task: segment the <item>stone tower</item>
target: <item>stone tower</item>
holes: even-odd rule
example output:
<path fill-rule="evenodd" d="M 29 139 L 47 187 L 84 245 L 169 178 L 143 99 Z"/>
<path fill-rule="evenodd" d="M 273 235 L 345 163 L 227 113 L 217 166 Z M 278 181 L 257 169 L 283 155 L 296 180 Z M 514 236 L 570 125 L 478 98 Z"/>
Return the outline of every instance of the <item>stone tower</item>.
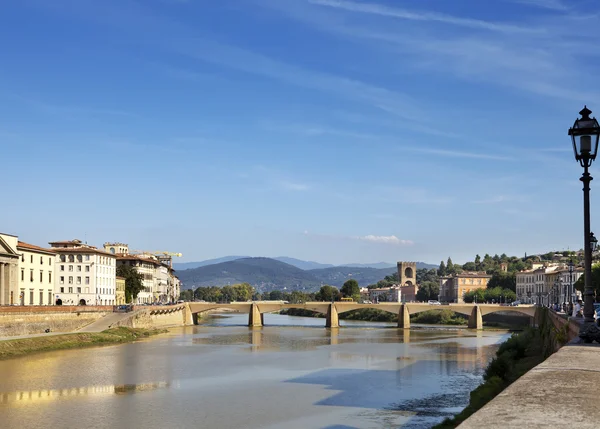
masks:
<path fill-rule="evenodd" d="M 401 287 L 406 285 L 410 286 L 414 286 L 417 284 L 416 277 L 416 262 L 397 262 L 398 275 Z"/>

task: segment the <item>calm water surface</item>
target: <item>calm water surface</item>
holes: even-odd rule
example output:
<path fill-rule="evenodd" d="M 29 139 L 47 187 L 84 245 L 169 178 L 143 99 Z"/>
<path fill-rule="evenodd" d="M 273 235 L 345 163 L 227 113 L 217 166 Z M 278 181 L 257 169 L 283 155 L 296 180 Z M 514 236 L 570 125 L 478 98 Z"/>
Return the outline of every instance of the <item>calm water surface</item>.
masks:
<path fill-rule="evenodd" d="M 509 336 L 500 332 L 476 332 L 464 330 L 398 330 L 386 323 L 341 321 L 346 328 L 326 330 L 323 319 L 301 318 L 267 314 L 264 328 L 252 329 L 246 328 L 247 314 L 213 318 L 201 326 L 172 329 L 170 333 L 137 343 L 99 348 L 49 353 L 0 362 L 0 428 L 195 428 L 218 429 L 241 428 L 347 429 L 356 428 L 427 428 L 464 408 L 470 391 L 480 383 L 483 370 L 499 345 Z"/>

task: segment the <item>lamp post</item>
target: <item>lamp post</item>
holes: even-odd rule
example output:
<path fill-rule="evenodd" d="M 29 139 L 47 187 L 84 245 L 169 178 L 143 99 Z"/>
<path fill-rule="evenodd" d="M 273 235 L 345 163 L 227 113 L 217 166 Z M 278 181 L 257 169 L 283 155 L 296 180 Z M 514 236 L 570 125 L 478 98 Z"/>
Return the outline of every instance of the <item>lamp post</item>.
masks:
<path fill-rule="evenodd" d="M 572 303 L 573 287 L 573 279 L 574 265 L 571 258 L 568 265 L 569 279 L 569 290 L 568 295 L 569 293 L 568 299 L 570 304 Z"/>
<path fill-rule="evenodd" d="M 580 179 L 583 183 L 584 203 L 584 276 L 584 322 L 580 328 L 579 336 L 584 342 L 589 343 L 595 340 L 600 342 L 600 330 L 594 320 L 593 292 L 591 280 L 592 274 L 591 266 L 592 258 L 590 219 L 590 183 L 592 179 L 588 169 L 596 158 L 600 133 L 600 125 L 595 118 L 590 118 L 591 111 L 585 107 L 579 112 L 582 118 L 578 118 L 568 132 L 572 139 L 574 154 L 576 159 L 584 169 L 584 173 Z"/>

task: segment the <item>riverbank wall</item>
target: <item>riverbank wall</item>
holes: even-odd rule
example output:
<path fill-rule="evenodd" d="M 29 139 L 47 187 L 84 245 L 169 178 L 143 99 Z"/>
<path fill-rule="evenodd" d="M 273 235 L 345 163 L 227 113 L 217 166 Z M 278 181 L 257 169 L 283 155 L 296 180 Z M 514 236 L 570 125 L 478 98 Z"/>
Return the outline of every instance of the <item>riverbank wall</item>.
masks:
<path fill-rule="evenodd" d="M 486 404 L 463 421 L 457 428 L 462 429 L 478 429 L 484 426 L 488 429 L 503 428 L 544 428 L 565 425 L 580 427 L 592 427 L 600 416 L 600 411 L 596 411 L 596 388 L 600 380 L 600 345 L 579 345 L 578 336 L 581 319 L 569 319 L 548 309 L 541 309 L 536 315 L 535 322 L 541 337 L 541 352 L 546 358 L 509 385 Z M 471 394 L 471 402 L 483 399 L 473 397 L 476 391 Z"/>
<path fill-rule="evenodd" d="M 0 308 L 0 337 L 8 337 L 43 333 L 47 328 L 52 332 L 70 332 L 75 331 L 96 321 L 113 311 L 113 306 L 25 306 L 16 306 L 12 307 L 4 307 Z"/>
<path fill-rule="evenodd" d="M 111 326 L 113 327 L 124 327 L 150 329 L 165 328 L 179 326 L 193 325 L 194 321 L 188 304 L 182 304 L 171 306 L 143 306 L 135 307 L 130 316 L 123 319 Z"/>

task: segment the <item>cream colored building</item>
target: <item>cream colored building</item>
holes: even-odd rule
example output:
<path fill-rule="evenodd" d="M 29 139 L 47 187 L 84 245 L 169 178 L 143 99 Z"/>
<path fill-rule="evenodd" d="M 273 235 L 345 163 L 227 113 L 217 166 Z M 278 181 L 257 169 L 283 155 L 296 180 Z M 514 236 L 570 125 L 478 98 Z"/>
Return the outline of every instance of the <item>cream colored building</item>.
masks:
<path fill-rule="evenodd" d="M 116 305 L 116 257 L 112 254 L 86 244 L 77 239 L 69 241 L 60 241 L 48 243 L 58 255 L 56 259 L 55 278 L 55 303 L 59 302 L 64 305 Z"/>
<path fill-rule="evenodd" d="M 144 289 L 139 293 L 135 301 L 136 304 L 152 303 L 156 301 L 155 296 L 155 286 L 157 282 L 155 280 L 155 271 L 160 264 L 157 260 L 141 255 L 117 255 L 117 265 L 128 265 L 135 268 L 138 273 L 142 275 L 142 281 Z"/>
<path fill-rule="evenodd" d="M 545 305 L 557 303 L 561 304 L 566 300 L 568 302 L 577 299 L 578 293 L 571 286 L 583 275 L 584 269 L 581 267 L 576 267 L 570 276 L 567 265 L 563 263 L 536 263 L 531 270 L 526 270 L 516 273 L 516 288 L 517 300 L 523 303 L 530 304 L 540 304 Z"/>
<path fill-rule="evenodd" d="M 485 289 L 492 276 L 487 274 L 484 272 L 465 272 L 458 274 L 454 274 L 450 276 L 440 278 L 439 302 L 458 303 L 465 303 L 463 298 L 465 293 L 481 288 Z"/>
<path fill-rule="evenodd" d="M 116 279 L 116 294 L 115 298 L 116 302 L 116 305 L 122 305 L 126 304 L 126 298 L 125 291 L 126 283 L 126 279 L 122 277 L 117 276 Z"/>
<path fill-rule="evenodd" d="M 53 305 L 54 271 L 56 254 L 51 250 L 20 241 L 17 236 L 6 234 L 0 234 L 0 305 Z M 9 260 L 12 262 L 6 263 L 2 260 Z"/>
<path fill-rule="evenodd" d="M 18 301 L 18 269 L 20 257 L 16 250 L 18 242 L 18 237 L 13 235 L 0 233 L 0 305 L 15 305 Z"/>
<path fill-rule="evenodd" d="M 54 305 L 53 293 L 54 291 L 54 274 L 56 253 L 54 251 L 19 241 L 17 245 L 17 251 L 20 255 L 18 300 L 17 304 L 22 305 Z"/>

